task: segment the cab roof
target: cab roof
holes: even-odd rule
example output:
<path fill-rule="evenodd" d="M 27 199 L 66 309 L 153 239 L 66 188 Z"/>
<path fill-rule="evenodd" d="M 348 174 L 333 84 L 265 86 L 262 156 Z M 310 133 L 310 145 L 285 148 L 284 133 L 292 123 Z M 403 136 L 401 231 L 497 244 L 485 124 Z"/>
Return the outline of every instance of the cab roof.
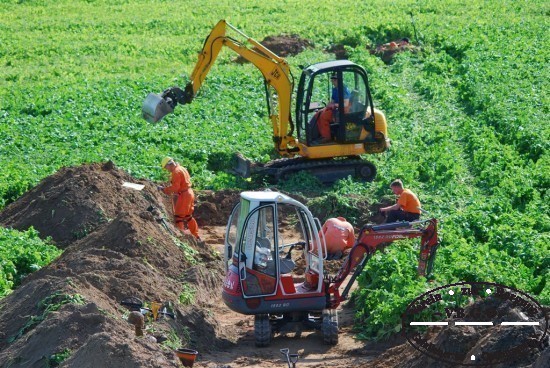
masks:
<path fill-rule="evenodd" d="M 248 200 L 253 201 L 260 201 L 264 202 L 266 201 L 281 202 L 294 201 L 289 197 L 281 193 L 273 191 L 246 191 L 241 193 L 241 197 Z"/>

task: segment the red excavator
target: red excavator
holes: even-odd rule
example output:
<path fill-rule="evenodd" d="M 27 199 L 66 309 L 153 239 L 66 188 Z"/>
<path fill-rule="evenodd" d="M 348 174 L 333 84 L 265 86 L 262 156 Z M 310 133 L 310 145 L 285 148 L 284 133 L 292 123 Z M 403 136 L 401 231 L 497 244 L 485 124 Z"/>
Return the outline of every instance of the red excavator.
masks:
<path fill-rule="evenodd" d="M 222 297 L 227 306 L 236 312 L 255 316 L 255 346 L 268 346 L 274 333 L 309 330 L 321 330 L 325 343 L 333 345 L 338 342 L 338 321 L 336 309 L 347 297 L 353 283 L 378 248 L 399 239 L 421 238 L 420 255 L 417 271 L 420 276 L 430 275 L 438 246 L 437 219 L 363 226 L 353 247 L 335 276 L 330 276 L 326 270 L 327 250 L 320 223 L 303 204 L 283 194 L 271 191 L 255 192 L 241 192 L 240 201 L 234 208 L 228 221 L 225 240 L 225 257 L 226 275 L 223 286 Z"/>

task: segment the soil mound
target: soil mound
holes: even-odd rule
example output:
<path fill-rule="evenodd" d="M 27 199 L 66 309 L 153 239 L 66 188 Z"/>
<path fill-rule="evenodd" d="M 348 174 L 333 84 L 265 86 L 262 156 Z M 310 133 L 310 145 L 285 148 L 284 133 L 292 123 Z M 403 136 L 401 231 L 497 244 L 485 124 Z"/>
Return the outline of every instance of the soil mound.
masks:
<path fill-rule="evenodd" d="M 22 230 L 32 226 L 39 230 L 42 236 L 50 236 L 54 242 L 65 249 L 64 253 L 50 265 L 28 276 L 14 292 L 0 301 L 0 367 L 41 367 L 54 365 L 63 353 L 70 357 L 65 362 L 74 367 L 110 366 L 123 367 L 176 367 L 179 363 L 171 349 L 186 345 L 202 352 L 225 346 L 231 341 L 230 330 L 222 331 L 213 314 L 208 312 L 218 297 L 222 274 L 220 257 L 203 244 L 197 243 L 192 236 L 179 233 L 165 218 L 169 216 L 164 198 L 156 190 L 152 183 L 137 180 L 109 163 L 66 168 L 47 178 L 0 213 L 0 224 Z M 135 337 L 133 326 L 125 320 L 130 311 L 119 302 L 128 297 L 140 298 L 148 308 L 152 300 L 162 301 L 175 318 L 164 315 L 157 321 L 152 320 L 151 314 L 146 315 L 145 337 Z M 122 186 L 125 181 L 145 185 L 142 190 L 133 190 Z M 164 345 L 156 342 L 154 338 L 172 343 Z M 221 194 L 217 203 L 225 203 Z"/>
<path fill-rule="evenodd" d="M 381 58 L 384 63 L 389 64 L 393 61 L 394 56 L 399 53 L 407 51 L 412 52 L 417 52 L 418 48 L 410 43 L 409 38 L 402 38 L 404 39 L 392 41 L 384 44 L 378 45 L 374 47 L 369 49 L 369 52 Z"/>
<path fill-rule="evenodd" d="M 347 59 L 348 57 L 348 53 L 343 44 L 333 44 L 326 50 L 329 52 L 334 54 L 336 58 L 336 59 L 340 60 Z"/>
<path fill-rule="evenodd" d="M 210 226 L 226 226 L 227 224 L 228 218 L 233 208 L 240 200 L 240 191 L 234 190 L 224 190 L 216 192 L 208 190 L 197 192 L 197 204 L 194 215 L 197 219 L 199 226 L 207 224 Z"/>
<path fill-rule="evenodd" d="M 65 167 L 55 174 L 42 180 L 37 186 L 25 194 L 18 200 L 5 208 L 0 214 L 0 224 L 7 227 L 23 230 L 32 226 L 40 232 L 41 236 L 50 236 L 58 246 L 64 248 L 76 240 L 83 238 L 103 224 L 107 223 L 121 212 L 145 210 L 154 203 L 163 213 L 167 213 L 163 200 L 151 183 L 135 179 L 126 173 L 115 168 L 111 162 L 103 164 L 84 165 L 79 167 Z M 140 191 L 130 189 L 122 186 L 125 181 L 145 185 L 144 190 Z"/>
<path fill-rule="evenodd" d="M 287 35 L 268 36 L 261 41 L 260 43 L 278 56 L 283 57 L 293 56 L 298 54 L 308 49 L 313 48 L 313 44 L 311 41 L 302 38 L 295 34 Z M 243 57 L 239 56 L 235 61 L 240 64 L 247 62 Z M 257 50 L 257 47 L 252 49 Z"/>

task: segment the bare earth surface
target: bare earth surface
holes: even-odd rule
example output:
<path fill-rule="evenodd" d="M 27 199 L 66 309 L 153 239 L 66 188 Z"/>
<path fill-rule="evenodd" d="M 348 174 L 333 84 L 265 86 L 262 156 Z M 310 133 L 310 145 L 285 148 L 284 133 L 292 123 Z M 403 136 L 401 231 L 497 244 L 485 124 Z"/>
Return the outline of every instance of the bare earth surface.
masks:
<path fill-rule="evenodd" d="M 298 366 L 348 367 L 353 364 L 366 364 L 389 344 L 371 345 L 355 340 L 351 331 L 353 324 L 353 311 L 345 306 L 339 313 L 342 330 L 339 345 L 332 347 L 324 346 L 318 333 L 293 334 L 275 337 L 271 347 L 259 349 L 254 347 L 253 318 L 232 312 L 221 301 L 223 241 L 226 221 L 233 206 L 238 200 L 239 193 L 234 191 L 200 192 L 197 201 L 196 217 L 201 227 L 202 243 L 197 243 L 192 237 L 178 233 L 171 224 L 169 200 L 155 190 L 155 184 L 134 179 L 109 163 L 66 168 L 46 179 L 0 213 L 0 225 L 21 229 L 34 226 L 44 237 L 48 236 L 65 251 L 55 262 L 27 277 L 21 286 L 0 302 L 0 367 L 45 367 L 51 356 L 70 349 L 71 354 L 62 365 L 73 367 L 174 367 L 181 366 L 172 349 L 150 339 L 168 337 L 172 331 L 189 340 L 187 346 L 200 351 L 195 366 L 202 367 L 279 367 L 287 365 L 279 349 L 286 348 L 299 355 Z M 133 296 L 147 302 L 158 300 L 172 303 L 176 319 L 165 317 L 158 321 L 145 320 L 145 337 L 135 337 L 133 326 L 126 321 L 129 311 L 119 301 Z M 185 285 L 191 285 L 196 291 L 193 305 L 178 302 Z M 178 243 L 185 243 L 197 253 L 190 259 L 185 257 Z M 142 184 L 146 187 L 140 191 L 123 187 L 124 182 Z M 68 302 L 68 297 L 79 294 L 83 299 L 83 304 Z"/>
<path fill-rule="evenodd" d="M 319 333 L 276 335 L 268 348 L 254 347 L 253 317 L 231 312 L 221 301 L 221 290 L 224 273 L 222 255 L 225 223 L 239 195 L 237 191 L 198 192 L 196 214 L 203 242 L 198 243 L 191 236 L 179 233 L 171 226 L 169 198 L 156 191 L 156 183 L 138 180 L 108 163 L 65 168 L 45 179 L 37 186 L 0 212 L 0 225 L 23 230 L 33 225 L 43 237 L 49 236 L 64 252 L 56 261 L 27 277 L 14 292 L 0 301 L 0 368 L 54 366 L 51 359 L 54 354 L 68 353 L 61 367 L 182 367 L 173 350 L 175 346 L 161 340 L 173 341 L 179 338 L 186 342 L 186 346 L 199 352 L 194 367 L 288 367 L 280 349 L 288 348 L 291 354 L 299 354 L 296 367 L 438 367 L 445 366 L 422 355 L 399 336 L 388 342 L 374 343 L 357 340 L 353 332 L 353 307 L 345 302 L 338 313 L 341 331 L 337 346 L 325 346 Z M 156 321 L 146 317 L 144 337 L 137 337 L 133 326 L 127 321 L 130 310 L 119 302 L 130 297 L 139 298 L 148 304 L 156 299 L 171 306 L 175 319 L 165 316 Z M 531 360 L 501 366 L 534 367 L 548 367 L 548 348 Z M 146 186 L 140 191 L 123 187 L 125 181 Z M 186 256 L 181 247 L 195 252 L 193 256 Z M 187 298 L 190 290 L 194 290 L 193 297 Z M 474 338 L 481 340 L 482 336 L 473 334 Z"/>
<path fill-rule="evenodd" d="M 340 330 L 339 341 L 336 346 L 330 346 L 324 345 L 320 333 L 311 332 L 293 333 L 282 335 L 276 335 L 269 347 L 265 348 L 256 348 L 254 342 L 254 320 L 252 316 L 245 316 L 232 311 L 219 299 L 220 304 L 216 309 L 216 315 L 222 316 L 221 327 L 230 330 L 237 328 L 237 339 L 235 345 L 225 351 L 208 352 L 202 355 L 201 360 L 196 362 L 194 367 L 282 367 L 287 366 L 286 356 L 282 354 L 281 349 L 289 349 L 289 354 L 299 354 L 296 367 L 340 367 L 365 366 L 383 351 L 396 344 L 403 343 L 404 339 L 397 338 L 393 341 L 384 343 L 371 343 L 357 339 L 352 331 L 354 318 L 354 309 L 346 304 L 338 309 L 338 314 Z M 203 226 L 204 241 L 210 246 L 223 254 L 223 235 L 225 231 L 225 226 Z"/>

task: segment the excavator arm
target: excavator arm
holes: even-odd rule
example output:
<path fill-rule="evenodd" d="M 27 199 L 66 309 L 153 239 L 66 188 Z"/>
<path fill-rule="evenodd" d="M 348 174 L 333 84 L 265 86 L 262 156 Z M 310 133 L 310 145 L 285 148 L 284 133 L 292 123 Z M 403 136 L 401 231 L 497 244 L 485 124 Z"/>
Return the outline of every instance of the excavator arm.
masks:
<path fill-rule="evenodd" d="M 425 276 L 430 274 L 432 269 L 436 251 L 439 244 L 437 230 L 437 219 L 430 219 L 428 220 L 409 222 L 399 222 L 380 225 L 366 225 L 362 228 L 356 241 L 344 263 L 335 277 L 326 279 L 328 294 L 330 295 L 328 308 L 335 308 L 344 300 L 346 300 L 350 289 L 355 280 L 363 270 L 368 261 L 376 251 L 379 245 L 384 244 L 391 243 L 396 240 L 421 237 L 421 241 L 419 261 L 417 271 L 419 276 Z M 351 271 L 355 271 L 346 285 L 341 295 L 339 289 Z"/>
<path fill-rule="evenodd" d="M 172 87 L 166 90 L 160 95 L 150 93 L 144 101 L 142 112 L 144 118 L 151 123 L 159 121 L 166 115 L 173 112 L 174 108 L 179 104 L 184 105 L 192 102 L 217 58 L 223 46 L 229 48 L 258 68 L 263 75 L 266 86 L 266 94 L 268 105 L 269 116 L 273 129 L 273 138 L 276 150 L 283 156 L 291 156 L 293 152 L 299 151 L 298 142 L 293 136 L 294 128 L 290 113 L 293 88 L 293 80 L 288 63 L 282 58 L 278 56 L 255 40 L 249 37 L 222 19 L 217 24 L 206 39 L 188 83 L 183 90 L 178 87 Z M 243 36 L 251 47 L 225 34 L 228 28 Z"/>

